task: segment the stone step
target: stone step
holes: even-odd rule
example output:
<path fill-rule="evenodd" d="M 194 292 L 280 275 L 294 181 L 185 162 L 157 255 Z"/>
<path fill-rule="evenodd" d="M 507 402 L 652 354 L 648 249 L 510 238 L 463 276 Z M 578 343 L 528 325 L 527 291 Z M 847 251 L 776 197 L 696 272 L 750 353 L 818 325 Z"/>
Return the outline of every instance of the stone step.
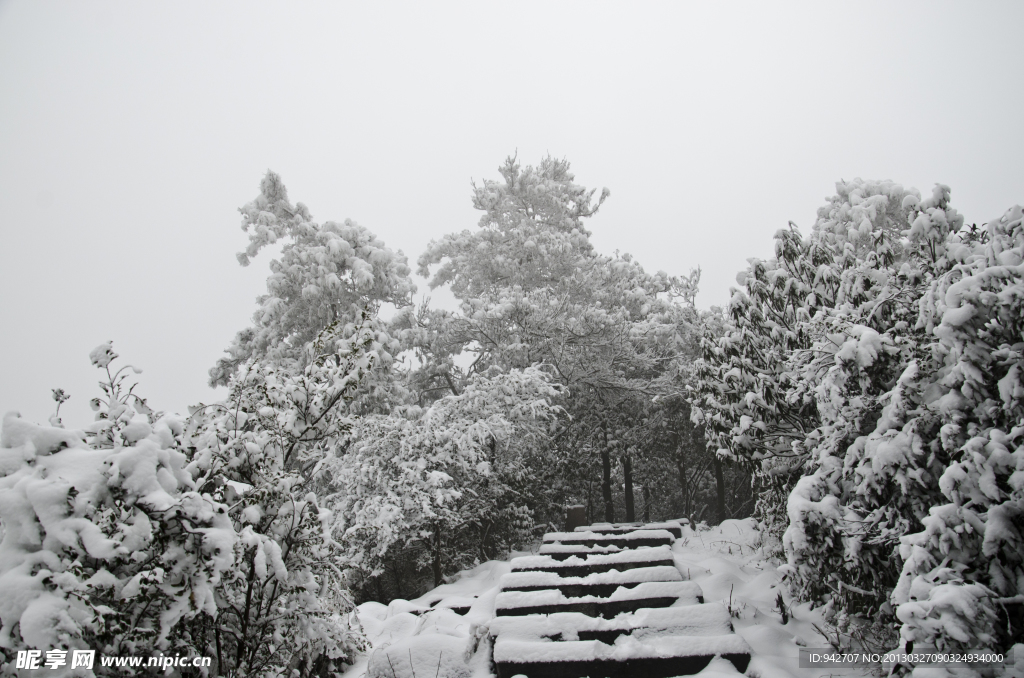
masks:
<path fill-rule="evenodd" d="M 545 535 L 539 555 L 513 559 L 511 573 L 503 575 L 495 602 L 496 617 L 488 624 L 498 678 L 634 678 L 668 678 L 695 674 L 705 669 L 717 655 L 730 661 L 742 674 L 750 662 L 750 647 L 735 633 L 727 610 L 720 604 L 704 605 L 703 592 L 695 582 L 684 581 L 674 562 L 670 545 L 682 535 L 683 521 L 650 524 L 597 524 Z"/>
<path fill-rule="evenodd" d="M 731 619 L 723 605 L 712 604 L 640 610 L 607 619 L 596 618 L 577 613 L 563 613 L 518 617 L 498 617 L 489 623 L 488 632 L 494 640 L 494 657 L 499 676 L 525 675 L 529 678 L 559 678 L 636 676 L 665 678 L 696 673 L 704 669 L 715 655 L 721 655 L 733 663 L 740 672 L 745 671 L 750 657 L 749 647 L 733 630 Z"/>
<path fill-rule="evenodd" d="M 732 620 L 723 604 L 705 604 L 656 609 L 642 609 L 632 613 L 621 614 L 611 619 L 597 618 L 577 613 L 559 613 L 531 616 L 497 617 L 488 623 L 488 633 L 495 638 L 502 637 L 506 639 L 563 641 L 580 640 L 601 640 L 606 643 L 623 635 L 641 638 L 663 635 L 699 636 L 718 636 L 733 633 Z"/>
<path fill-rule="evenodd" d="M 558 532 L 545 534 L 543 539 L 544 543 L 559 543 L 565 545 L 573 545 L 591 547 L 600 546 L 604 547 L 616 546 L 622 549 L 630 549 L 648 546 L 671 545 L 676 537 L 668 530 L 660 529 L 658 530 L 633 530 L 621 533 L 613 533 L 609 534 L 591 531 Z"/>
<path fill-rule="evenodd" d="M 574 531 L 578 532 L 589 531 L 604 534 L 621 534 L 638 530 L 668 530 L 677 539 L 682 537 L 682 525 L 689 525 L 689 521 L 685 519 L 670 521 L 655 523 L 596 523 L 588 526 L 576 527 Z"/>
<path fill-rule="evenodd" d="M 615 545 L 603 546 L 589 546 L 577 544 L 563 544 L 558 542 L 542 543 L 539 552 L 540 555 L 547 555 L 559 560 L 562 560 L 572 556 L 585 557 L 591 555 L 595 555 L 615 553 L 631 549 L 620 547 Z"/>
<path fill-rule="evenodd" d="M 749 664 L 751 650 L 744 640 L 735 633 L 717 636 L 699 636 L 669 635 L 643 639 L 629 639 L 610 645 L 597 640 L 544 642 L 497 638 L 494 647 L 494 660 L 499 678 L 509 678 L 520 675 L 530 678 L 618 678 L 622 677 L 667 678 L 700 673 L 716 655 L 731 661 L 739 672 L 744 672 Z"/>
<path fill-rule="evenodd" d="M 524 591 L 557 590 L 567 597 L 582 597 L 586 596 L 609 597 L 618 587 L 631 588 L 643 582 L 662 582 L 681 581 L 682 577 L 678 569 L 672 566 L 656 566 L 650 567 L 635 568 L 623 571 L 614 570 L 591 574 L 581 577 L 564 577 L 557 573 L 540 571 L 524 572 L 514 572 L 501 577 L 499 584 L 502 591 Z"/>
<path fill-rule="evenodd" d="M 498 594 L 495 601 L 496 616 L 519 616 L 571 612 L 579 613 L 593 617 L 611 618 L 626 612 L 633 612 L 646 608 L 664 608 L 681 605 L 693 605 L 703 603 L 703 593 L 699 586 L 692 582 L 651 582 L 647 581 L 628 588 L 619 585 L 609 596 L 586 595 L 578 597 L 568 596 L 556 589 L 549 589 L 533 591 L 504 591 Z"/>
<path fill-rule="evenodd" d="M 554 553 L 545 555 L 517 557 L 511 561 L 512 572 L 533 571 L 555 572 L 564 577 L 579 577 L 601 572 L 658 566 L 675 566 L 670 548 L 665 545 L 660 546 L 624 550 L 608 553 Z"/>

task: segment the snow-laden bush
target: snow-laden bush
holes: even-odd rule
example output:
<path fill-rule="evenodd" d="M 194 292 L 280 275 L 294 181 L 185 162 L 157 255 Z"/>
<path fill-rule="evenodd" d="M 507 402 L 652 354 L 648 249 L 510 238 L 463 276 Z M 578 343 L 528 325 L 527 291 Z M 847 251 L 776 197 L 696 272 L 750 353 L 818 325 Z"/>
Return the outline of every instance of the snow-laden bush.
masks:
<path fill-rule="evenodd" d="M 553 404 L 564 392 L 538 367 L 475 377 L 461 394 L 443 397 L 427 410 L 404 416 L 367 416 L 355 423 L 348 452 L 334 461 L 334 473 L 342 503 L 343 537 L 350 564 L 369 576 L 379 575 L 392 548 L 419 547 L 422 567 L 432 569 L 435 586 L 440 584 L 444 573 L 455 571 L 477 560 L 487 560 L 521 544 L 532 534 L 535 496 L 543 492 L 533 481 L 532 451 L 543 448 L 547 436 L 555 429 L 561 409 Z"/>
<path fill-rule="evenodd" d="M 832 600 L 844 613 L 889 614 L 895 604 L 905 639 L 948 647 L 1008 647 L 1009 639 L 1021 632 L 1022 542 L 1020 424 L 1021 315 L 1020 308 L 1022 235 L 1018 207 L 983 231 L 962 228 L 963 220 L 949 205 L 949 188 L 939 186 L 927 200 L 888 181 L 838 184 L 838 195 L 821 211 L 810 236 L 804 240 L 792 229 L 778 233 L 775 260 L 754 263 L 741 278 L 748 289 L 734 294 L 731 308 L 733 328 L 720 341 L 705 341 L 695 413 L 722 454 L 757 464 L 792 488 L 786 505 L 761 505 L 762 516 L 786 527 L 785 544 L 793 585 L 805 599 Z"/>
<path fill-rule="evenodd" d="M 944 248 L 953 266 L 934 281 L 922 299 L 919 324 L 934 335 L 930 368 L 920 379 L 918 407 L 903 428 L 939 417 L 930 430 L 950 460 L 937 482 L 944 500 L 931 507 L 922 521 L 922 529 L 902 538 L 899 552 L 905 563 L 893 596 L 905 639 L 952 648 L 987 646 L 1008 648 L 1010 640 L 1024 636 L 1024 379 L 1024 211 L 1018 205 L 987 225 L 986 237 L 966 242 L 947 241 Z"/>
<path fill-rule="evenodd" d="M 305 368 L 297 373 L 254 361 L 231 382 L 231 396 L 222 404 L 200 408 L 188 420 L 154 413 L 125 386 L 126 368 L 112 374 L 108 366 L 116 357 L 108 343 L 91 354 L 94 364 L 108 371 L 103 397 L 92 401 L 98 420 L 83 433 L 29 424 L 12 412 L 5 417 L 0 452 L 0 587 L 11 593 L 0 598 L 0 646 L 8 660 L 20 649 L 95 649 L 105 655 L 171 654 L 214 657 L 213 675 L 288 676 L 327 675 L 364 646 L 339 562 L 342 550 L 331 534 L 335 515 L 319 497 L 325 465 L 338 439 L 352 426 L 345 406 L 382 350 L 369 329 L 358 326 L 351 339 L 337 340 L 333 324 L 306 348 Z"/>
<path fill-rule="evenodd" d="M 767 261 L 755 260 L 737 277 L 746 290 L 734 290 L 729 309 L 731 326 L 721 338 L 707 337 L 702 343 L 702 358 L 697 364 L 698 385 L 693 418 L 705 425 L 709 441 L 721 456 L 755 465 L 765 490 L 757 508 L 769 536 L 781 536 L 789 521 L 784 500 L 815 457 L 844 450 L 878 415 L 877 398 L 894 382 L 900 359 L 889 354 L 894 345 L 887 332 L 905 332 L 913 322 L 914 287 L 922 284 L 919 277 L 907 277 L 900 267 L 908 255 L 898 234 L 911 224 L 913 205 L 903 203 L 908 196 L 918 202 L 917 194 L 892 182 L 855 181 L 837 184 L 837 194 L 820 212 L 809 237 L 803 239 L 793 224 L 776 233 L 776 258 Z M 807 581 L 818 593 L 828 588 L 817 576 Z M 838 540 L 823 539 L 821 548 L 833 548 Z"/>
<path fill-rule="evenodd" d="M 92 401 L 99 419 L 82 433 L 31 424 L 12 411 L 4 417 L 0 448 L 0 591 L 0 649 L 6 658 L 4 671 L 13 671 L 15 653 L 22 649 L 95 649 L 104 654 L 208 654 L 204 644 L 183 631 L 182 623 L 200 613 L 216 614 L 217 592 L 234 563 L 237 538 L 225 505 L 201 490 L 188 469 L 189 457 L 183 450 L 184 421 L 173 415 L 156 415 L 123 387 L 125 368 L 112 375 L 107 367 L 116 356 L 108 343 L 92 353 L 93 363 L 106 370 L 105 398 Z"/>

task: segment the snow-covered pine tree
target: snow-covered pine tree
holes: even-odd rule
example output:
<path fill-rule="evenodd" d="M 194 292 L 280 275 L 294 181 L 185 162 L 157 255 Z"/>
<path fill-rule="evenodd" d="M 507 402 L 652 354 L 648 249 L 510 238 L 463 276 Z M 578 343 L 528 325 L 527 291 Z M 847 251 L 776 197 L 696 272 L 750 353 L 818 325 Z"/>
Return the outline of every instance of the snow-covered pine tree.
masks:
<path fill-rule="evenodd" d="M 292 204 L 280 176 L 269 170 L 262 180 L 258 197 L 241 208 L 243 229 L 249 236 L 249 246 L 236 256 L 244 267 L 265 248 L 284 240 L 280 258 L 271 260 L 266 293 L 258 298 L 252 326 L 239 332 L 226 353 L 210 371 L 210 385 L 226 385 L 232 376 L 251 359 L 270 360 L 277 369 L 302 370 L 306 346 L 326 327 L 334 322 L 342 338 L 352 337 L 357 325 L 374 331 L 375 341 L 384 347 L 377 368 L 386 368 L 401 348 L 377 314 L 383 304 L 407 307 L 415 290 L 404 254 L 391 250 L 367 229 L 352 221 L 316 223 L 303 203 Z M 388 376 L 381 383 L 371 374 L 362 385 L 371 401 L 388 400 Z M 363 322 L 364 313 L 369 315 L 369 323 Z"/>
<path fill-rule="evenodd" d="M 420 274 L 430 277 L 431 288 L 447 284 L 460 302 L 459 313 L 410 315 L 409 343 L 417 347 L 426 365 L 421 387 L 446 387 L 457 393 L 461 380 L 495 366 L 505 371 L 542 363 L 571 394 L 565 405 L 578 425 L 560 435 L 562 457 L 554 460 L 552 481 L 562 484 L 583 466 L 584 457 L 595 451 L 602 462 L 604 516 L 611 514 L 612 466 L 621 460 L 627 488 L 631 488 L 632 455 L 642 452 L 647 432 L 635 426 L 636 413 L 651 408 L 654 396 L 680 390 L 668 367 L 685 348 L 685 337 L 696 316 L 691 306 L 698 279 L 647 273 L 629 254 L 609 257 L 595 252 L 583 220 L 594 215 L 608 195 L 607 188 L 595 199 L 596 192 L 575 184 L 567 161 L 546 157 L 535 169 L 508 158 L 499 169 L 502 179 L 473 186 L 473 205 L 483 213 L 477 230 L 451 234 L 431 244 L 419 260 Z M 454 356 L 467 352 L 474 359 L 466 372 L 456 369 Z M 581 501 L 582 486 L 566 487 L 567 499 Z M 634 519 L 632 495 L 626 494 L 627 519 Z"/>
<path fill-rule="evenodd" d="M 865 412 L 843 412 L 841 417 L 829 398 L 843 390 L 860 389 L 863 379 L 840 379 L 833 391 L 815 391 L 847 337 L 843 332 L 861 322 L 880 332 L 896 322 L 894 314 L 910 302 L 898 293 L 895 265 L 903 250 L 894 235 L 909 222 L 902 201 L 907 192 L 894 183 L 854 181 L 837 183 L 837 195 L 822 209 L 808 239 L 803 239 L 793 225 L 776 233 L 776 258 L 766 261 L 755 260 L 738 277 L 746 290 L 734 290 L 729 309 L 730 326 L 721 338 L 706 338 L 702 343 L 703 358 L 697 364 L 699 383 L 694 418 L 705 425 L 709 441 L 719 454 L 757 467 L 762 492 L 758 511 L 770 532 L 779 537 L 789 522 L 785 501 L 796 480 L 805 472 L 820 438 L 827 437 L 826 447 L 844 439 L 864 418 Z M 877 416 L 864 393 L 855 401 L 867 407 L 866 422 Z M 816 587 L 814 596 L 830 590 L 819 578 L 807 582 Z M 830 408 L 823 418 L 820 408 Z"/>

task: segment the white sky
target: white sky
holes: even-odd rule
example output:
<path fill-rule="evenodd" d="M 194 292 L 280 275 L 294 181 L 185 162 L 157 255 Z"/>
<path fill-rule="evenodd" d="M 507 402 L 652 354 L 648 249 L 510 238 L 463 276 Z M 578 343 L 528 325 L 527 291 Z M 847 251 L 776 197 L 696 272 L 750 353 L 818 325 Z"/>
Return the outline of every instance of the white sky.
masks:
<path fill-rule="evenodd" d="M 570 159 L 579 184 L 611 190 L 611 197 L 590 224 L 598 249 L 630 251 L 649 269 L 680 273 L 703 267 L 701 305 L 723 304 L 747 257 L 771 255 L 773 233 L 792 219 L 806 231 L 839 178 L 889 178 L 928 192 L 936 181 L 952 186 L 954 204 L 970 222 L 986 222 L 1024 199 L 1024 2 L 663 3 L 539 2 L 492 3 L 38 2 L 0 2 L 0 413 L 13 409 L 41 423 L 53 410 L 50 388 L 64 387 L 73 397 L 61 410 L 68 425 L 84 425 L 100 372 L 89 365 L 88 351 L 108 339 L 126 360 L 144 369 L 139 390 L 158 409 L 184 411 L 186 405 L 224 397 L 206 387 L 206 373 L 237 330 L 248 324 L 267 272 L 265 255 L 243 270 L 233 257 L 246 243 L 237 208 L 254 197 L 267 167 L 281 174 L 293 200 L 306 203 L 317 220 L 355 219 L 414 261 L 430 239 L 477 224 L 469 199 L 469 179 L 495 178 L 502 159 L 517 150 L 524 164 L 536 164 L 545 153 Z"/>

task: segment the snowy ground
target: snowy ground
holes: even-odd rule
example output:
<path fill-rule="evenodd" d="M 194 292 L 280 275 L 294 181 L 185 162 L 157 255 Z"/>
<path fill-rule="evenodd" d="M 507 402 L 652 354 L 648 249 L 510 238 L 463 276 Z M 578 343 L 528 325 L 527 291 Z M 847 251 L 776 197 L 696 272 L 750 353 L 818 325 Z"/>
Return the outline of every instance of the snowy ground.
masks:
<path fill-rule="evenodd" d="M 746 674 L 763 678 L 815 678 L 829 676 L 871 676 L 870 669 L 837 667 L 806 669 L 798 668 L 799 647 L 820 648 L 828 644 L 813 626 L 825 627 L 820 610 L 810 610 L 809 605 L 793 605 L 775 566 L 768 562 L 759 546 L 760 538 L 751 520 L 738 521 L 730 520 L 714 527 L 687 534 L 673 546 L 676 564 L 683 574 L 703 587 L 706 603 L 718 602 L 731 606 L 736 632 L 744 638 L 755 652 Z M 790 613 L 789 622 L 783 625 L 776 601 L 781 591 Z M 724 662 L 716 673 L 737 673 L 730 664 Z M 716 666 L 713 662 L 701 675 L 707 677 Z"/>
<path fill-rule="evenodd" d="M 799 647 L 826 647 L 826 643 L 813 626 L 823 626 L 820 612 L 805 605 L 790 606 L 791 618 L 784 626 L 776 603 L 779 590 L 790 603 L 776 567 L 767 561 L 758 546 L 760 540 L 752 521 L 725 521 L 721 526 L 694 531 L 684 528 L 684 536 L 673 545 L 674 560 L 683 575 L 702 586 L 707 604 L 728 605 L 733 612 L 735 629 L 755 651 L 746 675 L 761 678 L 816 678 L 828 676 L 869 676 L 871 669 L 801 669 L 798 665 Z M 485 678 L 491 676 L 486 625 L 493 618 L 499 578 L 512 570 L 509 561 L 491 561 L 460 574 L 456 580 L 411 601 L 397 600 L 386 606 L 373 602 L 360 605 L 358 615 L 373 648 L 345 674 L 354 677 L 396 676 Z M 698 675 L 707 678 L 740 676 L 730 662 L 717 659 Z M 449 608 L 470 608 L 463 616 Z M 510 558 L 528 553 L 513 553 Z"/>

